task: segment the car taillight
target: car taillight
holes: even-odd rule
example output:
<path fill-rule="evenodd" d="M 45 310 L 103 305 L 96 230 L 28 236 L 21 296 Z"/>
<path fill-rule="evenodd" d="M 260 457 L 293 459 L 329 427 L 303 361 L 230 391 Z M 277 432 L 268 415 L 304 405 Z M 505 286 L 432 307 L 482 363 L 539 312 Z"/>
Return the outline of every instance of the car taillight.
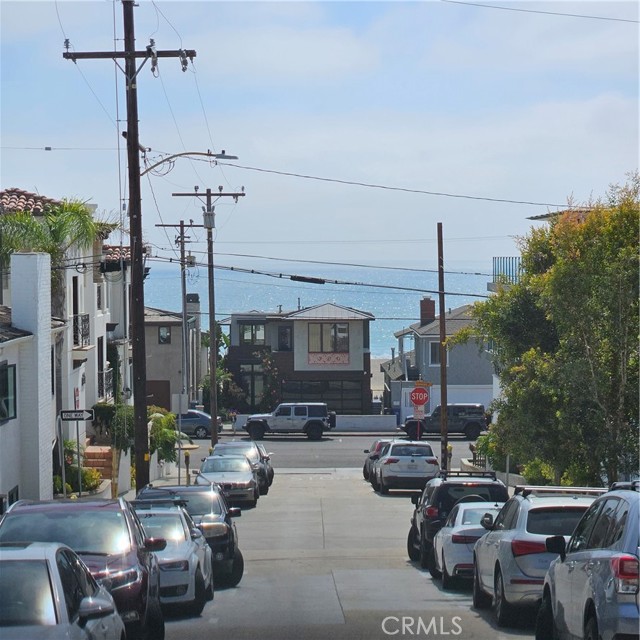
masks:
<path fill-rule="evenodd" d="M 546 552 L 545 542 L 518 540 L 513 540 L 511 543 L 511 549 L 514 556 L 515 557 L 526 555 Z"/>
<path fill-rule="evenodd" d="M 472 544 L 476 542 L 480 537 L 480 536 L 453 534 L 451 539 L 452 543 L 467 544 Z"/>
<path fill-rule="evenodd" d="M 438 515 L 438 508 L 434 506 L 427 506 L 424 513 L 425 517 L 431 518 L 439 516 Z"/>
<path fill-rule="evenodd" d="M 620 593 L 633 594 L 638 593 L 639 583 L 639 574 L 640 568 L 638 558 L 627 555 L 617 556 L 611 559 L 611 565 L 616 587 L 616 592 Z"/>
<path fill-rule="evenodd" d="M 400 462 L 399 461 L 399 458 L 388 458 L 382 463 L 385 465 L 387 465 Z"/>
<path fill-rule="evenodd" d="M 424 461 L 428 464 L 438 464 L 438 461 L 436 457 L 427 457 Z"/>

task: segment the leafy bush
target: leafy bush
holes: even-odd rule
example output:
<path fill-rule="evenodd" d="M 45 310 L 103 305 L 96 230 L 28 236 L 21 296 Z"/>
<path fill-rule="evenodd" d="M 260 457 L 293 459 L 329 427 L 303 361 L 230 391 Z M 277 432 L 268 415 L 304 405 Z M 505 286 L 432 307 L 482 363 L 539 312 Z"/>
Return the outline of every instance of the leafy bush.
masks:
<path fill-rule="evenodd" d="M 102 478 L 100 471 L 94 468 L 81 468 L 82 491 L 87 492 L 94 491 L 99 488 Z M 67 484 L 68 486 L 67 491 L 79 492 L 80 488 L 78 485 L 78 467 L 74 465 L 70 465 L 65 469 Z M 60 481 L 60 490 L 61 488 L 61 479 Z"/>
<path fill-rule="evenodd" d="M 158 459 L 163 461 L 174 462 L 176 459 L 175 445 L 177 441 L 176 424 L 176 416 L 172 413 L 165 412 L 164 416 L 158 413 L 151 415 L 150 442 L 150 453 L 158 452 Z"/>
<path fill-rule="evenodd" d="M 551 465 L 537 458 L 535 458 L 522 466 L 521 474 L 522 474 L 528 483 L 535 485 L 548 485 L 553 483 L 554 475 L 554 471 Z"/>

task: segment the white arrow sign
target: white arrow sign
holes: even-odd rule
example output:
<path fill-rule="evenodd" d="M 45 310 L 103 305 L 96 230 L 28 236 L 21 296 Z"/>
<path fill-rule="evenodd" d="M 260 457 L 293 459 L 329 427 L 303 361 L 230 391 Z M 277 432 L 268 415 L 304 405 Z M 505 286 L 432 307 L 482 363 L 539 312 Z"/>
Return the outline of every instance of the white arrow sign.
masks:
<path fill-rule="evenodd" d="M 94 410 L 64 410 L 60 412 L 61 420 L 66 421 L 77 421 L 94 420 Z"/>

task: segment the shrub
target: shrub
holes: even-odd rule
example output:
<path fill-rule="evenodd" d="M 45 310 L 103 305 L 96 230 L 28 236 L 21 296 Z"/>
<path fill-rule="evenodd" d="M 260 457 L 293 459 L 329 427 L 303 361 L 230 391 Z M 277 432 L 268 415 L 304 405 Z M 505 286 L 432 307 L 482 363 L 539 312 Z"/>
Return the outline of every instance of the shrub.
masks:
<path fill-rule="evenodd" d="M 522 466 L 522 470 L 521 473 L 528 483 L 535 485 L 548 485 L 553 483 L 554 475 L 554 471 L 551 465 L 537 458 L 535 458 Z"/>

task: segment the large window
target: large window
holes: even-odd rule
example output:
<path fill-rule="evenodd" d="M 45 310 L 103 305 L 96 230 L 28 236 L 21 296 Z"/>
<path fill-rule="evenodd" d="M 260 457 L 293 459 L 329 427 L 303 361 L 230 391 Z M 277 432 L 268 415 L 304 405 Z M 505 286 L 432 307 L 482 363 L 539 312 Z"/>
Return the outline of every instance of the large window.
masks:
<path fill-rule="evenodd" d="M 349 325 L 346 323 L 309 323 L 309 353 L 349 353 Z"/>
<path fill-rule="evenodd" d="M 441 361 L 440 356 L 440 342 L 433 341 L 429 343 L 429 366 L 439 366 Z M 446 350 L 447 361 L 446 363 L 448 367 L 448 350 Z"/>
<path fill-rule="evenodd" d="M 16 418 L 17 413 L 16 410 L 16 365 L 0 364 L 0 422 Z"/>
<path fill-rule="evenodd" d="M 248 323 L 239 323 L 240 335 L 240 345 L 265 345 L 265 325 L 261 323 L 260 324 Z"/>

